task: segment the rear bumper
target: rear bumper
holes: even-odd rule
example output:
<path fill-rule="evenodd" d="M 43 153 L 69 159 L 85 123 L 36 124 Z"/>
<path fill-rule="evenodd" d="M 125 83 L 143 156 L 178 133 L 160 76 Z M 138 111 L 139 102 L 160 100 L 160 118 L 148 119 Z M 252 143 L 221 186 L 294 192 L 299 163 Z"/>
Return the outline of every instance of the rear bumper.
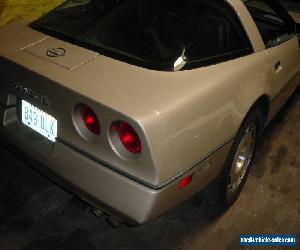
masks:
<path fill-rule="evenodd" d="M 196 165 L 184 174 L 178 179 L 176 178 L 161 188 L 153 189 L 126 177 L 114 171 L 82 154 L 78 151 L 66 145 L 58 140 L 53 144 L 40 136 L 32 133 L 33 132 L 19 122 L 16 115 L 16 108 L 12 107 L 8 108 L 0 107 L 0 135 L 19 153 L 31 159 L 30 164 L 37 168 L 41 172 L 92 205 L 101 209 L 110 214 L 112 214 L 131 224 L 141 224 L 155 218 L 186 199 L 197 192 L 217 176 L 229 150 L 231 143 L 226 144 L 207 158 Z M 194 174 L 192 183 L 182 190 L 178 191 L 178 183 L 184 176 L 192 174 Z"/>

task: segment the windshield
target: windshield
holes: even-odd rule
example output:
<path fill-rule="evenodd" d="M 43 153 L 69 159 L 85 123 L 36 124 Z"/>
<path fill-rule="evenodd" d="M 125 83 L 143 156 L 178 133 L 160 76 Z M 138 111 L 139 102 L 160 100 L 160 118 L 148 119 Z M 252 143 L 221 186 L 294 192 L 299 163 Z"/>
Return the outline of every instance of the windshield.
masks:
<path fill-rule="evenodd" d="M 228 6 L 221 0 L 101 0 L 69 0 L 33 23 L 32 27 L 46 33 L 59 38 L 99 52 L 105 55 L 137 65 L 160 70 L 173 70 L 176 65 L 186 61 L 191 62 L 200 61 L 207 64 L 207 60 L 215 60 L 220 56 L 228 57 L 232 54 L 251 49 L 247 40 L 245 43 L 245 35 L 232 10 L 228 11 Z"/>

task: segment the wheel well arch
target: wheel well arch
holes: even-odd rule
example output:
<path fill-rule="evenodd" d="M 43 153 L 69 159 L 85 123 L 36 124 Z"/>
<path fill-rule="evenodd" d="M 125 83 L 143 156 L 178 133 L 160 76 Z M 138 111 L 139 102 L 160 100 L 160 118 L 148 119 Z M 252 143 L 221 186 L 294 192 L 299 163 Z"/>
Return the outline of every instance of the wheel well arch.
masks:
<path fill-rule="evenodd" d="M 262 113 L 263 116 L 264 126 L 266 125 L 269 114 L 270 108 L 270 99 L 268 95 L 262 95 L 255 101 L 249 110 L 246 116 L 254 109 L 258 108 Z"/>

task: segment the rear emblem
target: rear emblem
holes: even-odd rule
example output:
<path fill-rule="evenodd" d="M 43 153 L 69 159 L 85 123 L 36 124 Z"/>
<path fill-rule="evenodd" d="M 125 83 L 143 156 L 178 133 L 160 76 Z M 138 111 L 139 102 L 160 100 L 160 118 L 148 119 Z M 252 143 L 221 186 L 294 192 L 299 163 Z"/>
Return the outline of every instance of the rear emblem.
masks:
<path fill-rule="evenodd" d="M 12 87 L 22 94 L 26 95 L 39 102 L 45 105 L 50 106 L 50 102 L 49 102 L 48 98 L 42 95 L 41 95 L 35 91 L 18 83 L 19 82 L 13 82 L 11 83 L 11 87 Z"/>
<path fill-rule="evenodd" d="M 66 52 L 67 51 L 63 48 L 51 48 L 47 50 L 46 55 L 50 57 L 58 57 L 65 56 Z"/>

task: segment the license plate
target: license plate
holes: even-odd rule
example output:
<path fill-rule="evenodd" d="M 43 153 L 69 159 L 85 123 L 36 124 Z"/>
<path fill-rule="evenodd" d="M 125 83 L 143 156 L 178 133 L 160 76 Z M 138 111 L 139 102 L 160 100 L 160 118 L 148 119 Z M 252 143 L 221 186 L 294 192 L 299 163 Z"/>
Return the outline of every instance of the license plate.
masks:
<path fill-rule="evenodd" d="M 57 134 L 57 121 L 55 118 L 34 106 L 26 101 L 22 100 L 22 123 L 40 134 L 49 140 L 53 142 L 57 141 L 56 140 Z"/>

